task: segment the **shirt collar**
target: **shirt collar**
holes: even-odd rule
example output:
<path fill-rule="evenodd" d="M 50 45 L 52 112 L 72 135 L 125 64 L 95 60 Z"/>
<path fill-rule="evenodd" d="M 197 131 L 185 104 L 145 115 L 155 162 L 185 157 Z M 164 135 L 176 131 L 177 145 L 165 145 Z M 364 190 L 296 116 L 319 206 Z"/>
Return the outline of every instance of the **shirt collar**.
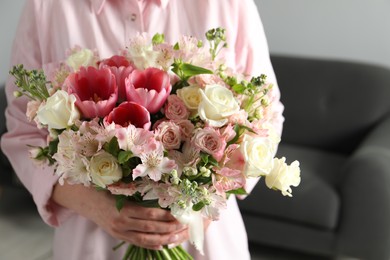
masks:
<path fill-rule="evenodd" d="M 100 14 L 103 9 L 106 2 L 106 1 L 110 1 L 108 0 L 90 0 L 92 7 L 97 14 Z M 157 4 L 164 8 L 167 6 L 169 0 L 147 0 L 149 1 L 153 1 Z"/>

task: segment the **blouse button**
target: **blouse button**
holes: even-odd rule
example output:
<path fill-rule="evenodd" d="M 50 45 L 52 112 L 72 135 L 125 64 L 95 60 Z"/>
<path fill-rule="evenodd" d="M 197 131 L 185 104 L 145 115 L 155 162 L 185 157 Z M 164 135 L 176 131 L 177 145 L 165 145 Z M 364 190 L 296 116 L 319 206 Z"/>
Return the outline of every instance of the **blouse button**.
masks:
<path fill-rule="evenodd" d="M 135 13 L 132 13 L 130 17 L 131 21 L 135 22 L 134 21 L 136 20 L 137 16 Z"/>

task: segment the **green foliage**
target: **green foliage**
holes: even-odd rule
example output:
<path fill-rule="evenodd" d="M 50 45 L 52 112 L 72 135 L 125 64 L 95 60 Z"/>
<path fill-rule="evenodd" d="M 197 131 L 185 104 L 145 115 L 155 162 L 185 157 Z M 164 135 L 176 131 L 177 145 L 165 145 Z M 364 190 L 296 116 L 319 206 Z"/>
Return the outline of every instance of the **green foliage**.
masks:
<path fill-rule="evenodd" d="M 20 91 L 15 92 L 16 96 L 25 95 L 31 99 L 40 101 L 45 100 L 50 96 L 47 87 L 48 82 L 44 73 L 42 70 L 26 70 L 22 64 L 20 65 L 13 66 L 12 70 L 9 72 L 15 79 L 15 85 L 19 87 Z"/>
<path fill-rule="evenodd" d="M 118 141 L 116 137 L 113 137 L 109 142 L 104 144 L 104 150 L 114 156 L 114 157 L 118 158 L 118 157 L 120 150 Z"/>
<path fill-rule="evenodd" d="M 247 131 L 253 133 L 255 133 L 252 129 L 246 126 L 238 124 L 235 124 L 233 129 L 236 133 L 235 137 L 226 144 L 229 145 L 236 143 L 241 136 Z"/>
<path fill-rule="evenodd" d="M 176 93 L 177 90 L 185 86 L 189 85 L 187 81 L 191 77 L 202 74 L 213 74 L 213 71 L 197 66 L 188 63 L 184 63 L 181 59 L 176 59 L 172 65 L 172 70 L 180 79 L 180 81 L 176 84 L 175 84 L 173 88 L 172 93 Z"/>
<path fill-rule="evenodd" d="M 119 151 L 118 157 L 118 161 L 120 164 L 124 164 L 125 163 L 133 157 L 133 153 L 130 151 Z"/>
<path fill-rule="evenodd" d="M 160 44 L 165 42 L 165 38 L 164 34 L 161 34 L 157 33 L 152 37 L 152 41 L 153 45 L 155 45 Z"/>
<path fill-rule="evenodd" d="M 239 189 L 231 190 L 226 192 L 227 194 L 242 195 L 248 195 L 248 194 L 244 188 L 237 188 Z"/>
<path fill-rule="evenodd" d="M 222 28 L 218 27 L 219 28 L 211 29 L 205 33 L 206 37 L 210 45 L 210 50 L 209 50 L 213 60 L 214 60 L 222 48 L 226 48 L 227 47 L 226 36 L 225 34 L 226 30 Z M 223 44 L 220 46 L 221 42 Z"/>
<path fill-rule="evenodd" d="M 204 201 L 201 201 L 197 203 L 192 206 L 192 210 L 197 211 L 199 211 L 206 205 Z"/>
<path fill-rule="evenodd" d="M 116 203 L 116 207 L 118 211 L 122 211 L 120 210 L 122 209 L 124 205 L 127 200 L 127 196 L 123 195 L 115 195 Z"/>

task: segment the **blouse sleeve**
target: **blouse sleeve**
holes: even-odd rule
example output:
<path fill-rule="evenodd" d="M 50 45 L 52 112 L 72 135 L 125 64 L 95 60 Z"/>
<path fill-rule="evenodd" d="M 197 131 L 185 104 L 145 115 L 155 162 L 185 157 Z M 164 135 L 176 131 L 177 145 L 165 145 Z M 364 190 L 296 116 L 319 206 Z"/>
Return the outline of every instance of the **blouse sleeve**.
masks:
<path fill-rule="evenodd" d="M 38 129 L 34 123 L 27 120 L 26 113 L 27 97 L 14 98 L 13 92 L 17 89 L 14 84 L 14 80 L 11 76 L 7 81 L 6 88 L 7 101 L 8 105 L 6 111 L 6 124 L 8 132 L 3 135 L 1 142 L 2 149 L 9 159 L 17 175 L 23 184 L 31 194 L 36 205 L 39 213 L 45 222 L 52 226 L 57 226 L 66 215 L 63 209 L 50 200 L 54 184 L 56 183 L 58 178 L 55 176 L 53 168 L 45 165 L 38 165 L 30 158 L 29 151 L 29 146 L 46 146 L 46 140 L 47 132 Z M 11 57 L 11 66 L 19 64 L 23 64 L 26 69 L 41 69 L 43 66 L 41 58 L 41 44 L 39 34 L 39 26 L 37 22 L 37 8 L 35 2 L 28 0 L 25 5 L 20 19 L 13 45 Z"/>
<path fill-rule="evenodd" d="M 281 135 L 284 118 L 282 114 L 284 109 L 284 107 L 280 101 L 280 93 L 274 71 L 271 63 L 268 45 L 262 22 L 256 5 L 253 0 L 240 0 L 235 2 L 237 2 L 238 18 L 236 44 L 235 42 L 236 62 L 236 69 L 245 75 L 258 76 L 265 73 L 269 82 L 273 84 L 272 93 L 272 106 L 270 109 L 272 116 L 271 122 L 279 135 Z M 256 184 L 258 180 L 256 179 L 250 179 L 247 183 L 246 189 L 249 193 Z"/>

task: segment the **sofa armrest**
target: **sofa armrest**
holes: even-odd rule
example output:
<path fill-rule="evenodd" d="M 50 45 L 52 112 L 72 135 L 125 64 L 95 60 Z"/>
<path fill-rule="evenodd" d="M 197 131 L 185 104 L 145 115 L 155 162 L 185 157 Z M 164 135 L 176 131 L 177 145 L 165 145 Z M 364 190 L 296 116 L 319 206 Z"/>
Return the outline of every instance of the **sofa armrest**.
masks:
<path fill-rule="evenodd" d="M 390 115 L 378 124 L 356 150 L 343 168 L 343 173 L 342 180 L 339 187 L 343 206 L 340 221 L 339 238 L 337 242 L 338 251 L 356 257 L 364 259 L 390 259 Z"/>

